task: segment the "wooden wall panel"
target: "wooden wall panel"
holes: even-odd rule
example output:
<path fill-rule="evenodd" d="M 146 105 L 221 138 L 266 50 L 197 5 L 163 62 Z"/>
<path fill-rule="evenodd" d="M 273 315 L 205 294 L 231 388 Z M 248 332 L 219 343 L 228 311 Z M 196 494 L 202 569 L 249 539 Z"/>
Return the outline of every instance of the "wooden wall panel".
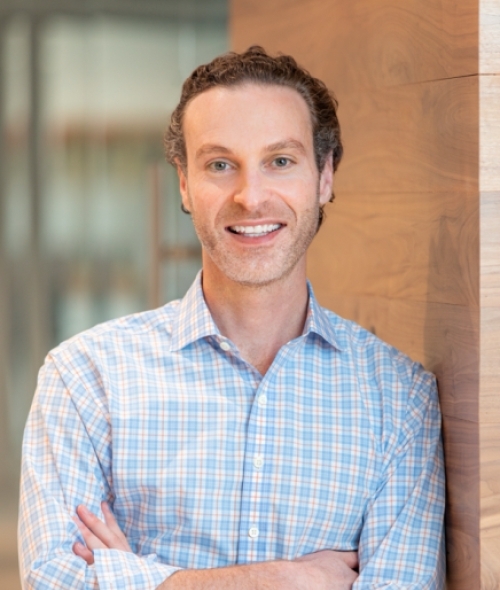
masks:
<path fill-rule="evenodd" d="M 498 192 L 484 193 L 481 194 L 480 207 L 481 214 L 480 218 L 481 228 L 481 305 L 490 308 L 495 307 L 500 308 L 500 190 Z"/>
<path fill-rule="evenodd" d="M 452 590 L 500 590 L 500 85 L 500 0 L 232 0 L 232 46 L 239 51 L 256 42 L 271 50 L 289 53 L 329 85 L 337 97 L 346 153 L 336 178 L 337 201 L 327 209 L 327 219 L 309 252 L 309 274 L 321 303 L 352 319 L 417 359 L 437 375 L 444 420 L 444 436 L 447 467 L 447 521 L 448 587 Z"/>
<path fill-rule="evenodd" d="M 477 37 L 478 17 L 475 2 L 456 0 L 328 0 L 232 0 L 231 32 L 233 49 L 242 50 L 254 43 L 262 43 L 271 51 L 291 50 L 317 76 L 329 80 L 336 92 L 340 94 L 353 89 L 392 86 L 439 79 L 462 77 L 477 73 Z"/>
<path fill-rule="evenodd" d="M 500 590 L 500 584 L 500 158 L 500 2 L 496 0 L 480 0 L 480 89 L 480 186 L 481 270 L 480 274 L 481 328 L 480 415 L 480 457 L 481 479 L 480 524 L 482 579 L 482 587 L 486 590 Z"/>
<path fill-rule="evenodd" d="M 446 456 L 447 492 L 447 512 L 446 516 L 448 536 L 447 543 L 448 586 L 454 590 L 472 590 L 478 587 L 480 576 L 480 562 L 478 558 L 480 545 L 479 524 L 479 492 L 477 484 L 479 476 L 479 445 L 477 425 L 466 420 L 458 420 L 454 418 L 449 418 L 444 421 L 443 436 Z M 475 581 L 476 585 L 471 585 L 471 580 Z"/>
<path fill-rule="evenodd" d="M 479 162 L 480 164 L 480 191 L 486 192 L 500 191 L 500 74 L 500 68 L 497 74 L 481 75 L 479 92 L 480 94 L 480 141 L 481 145 Z M 500 3 L 498 3 L 498 9 L 500 13 Z M 500 36 L 497 44 L 500 46 Z"/>
<path fill-rule="evenodd" d="M 482 578 L 482 590 L 496 590 L 500 589 L 500 495 L 500 422 L 498 408 L 493 411 L 497 417 L 497 421 L 481 422 L 480 433 L 480 464 L 481 476 L 480 527 Z M 497 321 L 497 333 L 500 333 L 500 322 Z"/>
<path fill-rule="evenodd" d="M 341 120 L 346 160 L 341 164 L 336 185 L 339 191 L 372 193 L 381 191 L 398 193 L 423 192 L 477 191 L 478 177 L 478 77 L 465 77 L 365 91 L 358 90 L 342 94 L 337 92 L 340 101 L 339 116 Z M 335 93 L 336 76 L 329 84 Z"/>
<path fill-rule="evenodd" d="M 327 298 L 330 293 L 337 295 L 363 295 L 478 307 L 479 206 L 477 194 L 454 192 L 447 193 L 427 192 L 387 193 L 348 193 L 339 190 L 338 200 L 326 208 L 326 219 L 312 246 L 309 258 L 310 275 L 315 277 L 315 286 L 321 290 L 321 296 Z M 377 257 L 367 256 L 367 251 L 377 252 Z M 330 272 L 321 274 L 326 262 Z M 324 256 L 329 251 L 327 262 Z"/>
<path fill-rule="evenodd" d="M 480 389 L 481 393 L 480 404 L 481 424 L 496 423 L 500 424 L 500 381 L 499 377 L 500 357 L 500 306 L 481 307 L 481 336 Z M 499 455 L 499 466 L 500 464 L 500 453 Z"/>
<path fill-rule="evenodd" d="M 500 71 L 500 12 L 498 0 L 479 0 L 479 20 L 481 33 L 479 37 L 479 71 L 483 74 L 498 74 Z"/>

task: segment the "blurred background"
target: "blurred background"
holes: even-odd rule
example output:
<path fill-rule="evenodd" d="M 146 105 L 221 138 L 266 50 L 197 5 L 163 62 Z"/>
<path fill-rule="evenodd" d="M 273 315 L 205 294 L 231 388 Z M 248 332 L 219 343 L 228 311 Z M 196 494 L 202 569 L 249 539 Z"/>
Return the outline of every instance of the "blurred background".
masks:
<path fill-rule="evenodd" d="M 200 253 L 189 218 L 181 213 L 175 171 L 163 162 L 162 136 L 171 112 L 178 100 L 182 80 L 199 64 L 228 49 L 227 0 L 0 0 L 0 590 L 18 590 L 16 526 L 20 452 L 24 425 L 34 391 L 37 372 L 48 350 L 67 338 L 102 321 L 155 306 L 183 294 L 200 266 Z"/>

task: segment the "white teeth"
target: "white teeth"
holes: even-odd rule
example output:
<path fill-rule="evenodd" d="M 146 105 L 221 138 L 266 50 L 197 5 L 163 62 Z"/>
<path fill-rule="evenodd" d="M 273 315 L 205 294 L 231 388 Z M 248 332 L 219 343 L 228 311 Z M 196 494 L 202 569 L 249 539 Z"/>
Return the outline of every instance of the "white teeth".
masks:
<path fill-rule="evenodd" d="M 231 226 L 230 229 L 234 232 L 239 234 L 243 234 L 253 236 L 259 236 L 267 234 L 280 228 L 280 224 L 267 224 L 269 225 L 246 226 Z"/>

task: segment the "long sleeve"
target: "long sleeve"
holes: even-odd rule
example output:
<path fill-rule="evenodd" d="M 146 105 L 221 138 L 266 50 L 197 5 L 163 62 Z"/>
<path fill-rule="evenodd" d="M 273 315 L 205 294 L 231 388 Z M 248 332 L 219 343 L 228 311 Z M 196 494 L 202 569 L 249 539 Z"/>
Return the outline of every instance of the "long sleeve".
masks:
<path fill-rule="evenodd" d="M 72 518 L 78 505 L 85 504 L 96 514 L 100 514 L 101 500 L 113 501 L 111 460 L 112 456 L 110 422 L 105 400 L 97 376 L 87 369 L 84 382 L 76 373 L 69 386 L 63 380 L 53 360 L 49 358 L 40 373 L 39 382 L 26 428 L 23 449 L 19 535 L 20 563 L 23 589 L 44 590 L 64 589 L 83 590 L 154 589 L 177 569 L 160 563 L 154 555 L 141 556 L 115 550 L 99 550 L 95 552 L 95 563 L 90 567 L 72 552 L 72 545 L 77 540 L 82 540 Z"/>
<path fill-rule="evenodd" d="M 441 439 L 441 419 L 434 379 L 417 365 L 403 425 L 398 435 L 389 443 L 394 451 L 389 453 L 377 493 L 372 500 L 366 514 L 359 545 L 360 575 L 352 590 L 440 590 L 444 588 L 445 566 L 443 519 L 445 494 L 444 485 L 444 469 Z"/>

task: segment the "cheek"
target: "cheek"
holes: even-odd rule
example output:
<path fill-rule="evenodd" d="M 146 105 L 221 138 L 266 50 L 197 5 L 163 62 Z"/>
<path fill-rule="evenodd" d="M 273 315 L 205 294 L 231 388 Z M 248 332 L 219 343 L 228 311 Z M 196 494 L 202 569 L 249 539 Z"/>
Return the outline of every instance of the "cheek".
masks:
<path fill-rule="evenodd" d="M 235 179 L 228 176 L 210 177 L 201 176 L 194 177 L 190 183 L 191 193 L 193 199 L 203 199 L 203 201 L 209 201 L 215 205 L 217 202 L 221 202 L 231 196 L 234 191 L 235 185 Z"/>
<path fill-rule="evenodd" d="M 307 182 L 302 179 L 297 179 L 290 181 L 287 187 L 280 187 L 284 189 L 281 194 L 286 195 L 286 199 L 291 207 L 296 210 L 306 210 L 317 207 L 318 203 L 318 188 L 316 182 L 311 181 Z"/>
<path fill-rule="evenodd" d="M 218 223 L 218 219 L 225 208 L 225 204 L 228 200 L 223 197 L 224 192 L 210 184 L 201 183 L 195 186 L 191 186 L 190 195 L 190 200 L 191 210 L 195 224 L 206 226 L 214 226 Z"/>

